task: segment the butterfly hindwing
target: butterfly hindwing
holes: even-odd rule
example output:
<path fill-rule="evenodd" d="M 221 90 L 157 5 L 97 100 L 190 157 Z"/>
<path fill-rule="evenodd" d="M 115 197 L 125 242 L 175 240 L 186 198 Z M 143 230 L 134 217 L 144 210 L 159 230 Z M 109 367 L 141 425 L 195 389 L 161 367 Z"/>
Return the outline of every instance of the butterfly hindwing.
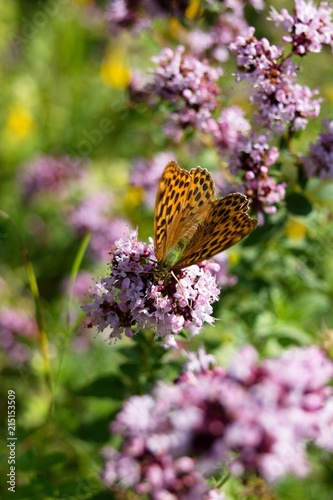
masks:
<path fill-rule="evenodd" d="M 208 213 L 193 235 L 180 259 L 174 267 L 174 269 L 180 269 L 197 263 L 203 260 L 208 259 L 239 242 L 257 226 L 257 220 L 250 218 L 247 213 L 248 207 L 248 202 L 247 197 L 239 193 L 233 193 L 223 198 L 214 200 L 211 204 Z"/>

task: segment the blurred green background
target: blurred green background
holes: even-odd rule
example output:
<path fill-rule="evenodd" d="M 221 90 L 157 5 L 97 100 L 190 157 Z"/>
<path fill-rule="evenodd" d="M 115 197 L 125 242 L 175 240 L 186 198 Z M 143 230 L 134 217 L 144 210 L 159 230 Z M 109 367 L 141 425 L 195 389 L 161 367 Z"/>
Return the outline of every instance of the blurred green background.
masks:
<path fill-rule="evenodd" d="M 148 158 L 167 148 L 184 167 L 203 166 L 216 171 L 218 160 L 216 153 L 198 141 L 173 145 L 162 132 L 164 114 L 149 109 L 143 104 L 130 104 L 126 89 L 135 68 L 147 74 L 152 65 L 149 59 L 165 46 L 178 44 L 179 27 L 168 20 L 154 20 L 153 28 L 134 37 L 127 33 L 115 36 L 109 32 L 104 17 L 106 3 L 83 0 L 39 1 L 14 0 L 0 4 L 0 162 L 1 166 L 0 209 L 12 219 L 16 226 L 5 216 L 0 218 L 0 295 L 2 306 L 22 310 L 32 319 L 37 315 L 24 258 L 25 248 L 29 253 L 28 261 L 38 282 L 40 298 L 36 305 L 42 310 L 46 336 L 18 337 L 18 341 L 27 346 L 30 354 L 24 363 L 13 363 L 5 350 L 0 354 L 2 414 L 6 425 L 8 389 L 15 390 L 17 409 L 17 485 L 15 498 L 44 500 L 56 498 L 77 499 L 134 498 L 105 490 L 100 478 L 102 466 L 101 448 L 110 441 L 109 424 L 122 402 L 131 394 L 145 393 L 157 379 L 171 379 L 177 375 L 181 362 L 181 357 L 166 354 L 148 335 L 136 340 L 124 340 L 111 346 L 100 335 L 83 328 L 82 299 L 71 298 L 66 282 L 81 268 L 97 278 L 107 273 L 107 263 L 97 258 L 88 250 L 80 261 L 86 242 L 83 235 L 76 234 L 66 220 L 67 213 L 85 196 L 107 189 L 112 199 L 112 217 L 125 217 L 133 227 L 139 226 L 139 238 L 146 240 L 153 232 L 153 213 L 142 204 L 142 193 L 129 185 L 129 172 L 136 157 Z M 202 343 L 224 364 L 239 345 L 253 343 L 264 356 L 276 355 L 291 345 L 323 344 L 333 355 L 332 308 L 333 286 L 333 194 L 332 183 L 312 181 L 303 194 L 311 204 L 309 213 L 301 215 L 288 211 L 284 205 L 253 236 L 229 251 L 230 273 L 239 279 L 235 285 L 224 289 L 214 311 L 218 321 L 191 341 L 183 340 L 190 350 Z M 78 157 L 86 176 L 83 186 L 74 184 L 64 193 L 44 193 L 32 200 L 25 199 L 20 178 L 27 164 L 42 155 Z M 325 100 L 321 113 L 294 142 L 295 151 L 304 155 L 320 130 L 321 119 L 332 116 L 333 98 L 332 55 L 328 50 L 303 59 L 300 82 L 319 89 Z M 277 499 L 332 499 L 332 458 L 314 450 L 311 455 L 314 473 L 306 480 L 289 478 L 270 488 Z M 234 64 L 232 60 L 225 64 L 221 87 L 225 103 L 236 103 L 248 109 L 247 96 L 242 86 L 236 86 L 233 76 Z M 258 36 L 267 36 L 275 43 L 280 34 L 266 22 L 267 10 L 260 13 L 250 12 L 249 22 L 258 26 Z M 247 498 L 239 482 L 233 479 L 226 485 L 227 499 Z M 283 151 L 280 158 L 287 174 L 293 175 L 292 157 Z M 7 475 L 7 451 L 2 448 L 1 478 Z M 0 498 L 9 498 L 6 483 L 2 480 Z M 274 2 L 278 7 L 291 2 Z"/>

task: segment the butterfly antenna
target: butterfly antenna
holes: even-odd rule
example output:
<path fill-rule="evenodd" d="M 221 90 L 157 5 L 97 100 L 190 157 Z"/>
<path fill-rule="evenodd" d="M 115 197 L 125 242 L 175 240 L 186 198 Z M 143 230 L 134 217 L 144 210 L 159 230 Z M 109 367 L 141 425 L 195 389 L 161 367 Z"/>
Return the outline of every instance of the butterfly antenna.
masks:
<path fill-rule="evenodd" d="M 184 289 L 182 285 L 172 270 L 171 273 L 171 274 L 174 278 L 178 284 L 185 300 L 188 307 L 193 311 L 193 309 L 189 303 L 187 298 L 186 298 Z"/>

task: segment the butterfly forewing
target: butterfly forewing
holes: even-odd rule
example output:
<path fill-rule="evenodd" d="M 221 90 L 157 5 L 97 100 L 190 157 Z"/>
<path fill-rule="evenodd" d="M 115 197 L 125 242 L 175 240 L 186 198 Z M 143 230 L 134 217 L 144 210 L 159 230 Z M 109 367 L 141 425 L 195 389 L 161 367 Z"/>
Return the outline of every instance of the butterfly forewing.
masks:
<path fill-rule="evenodd" d="M 257 226 L 257 220 L 251 218 L 247 215 L 248 205 L 248 199 L 240 193 L 234 193 L 220 199 L 215 199 L 215 187 L 213 179 L 208 171 L 199 167 L 188 172 L 180 168 L 175 161 L 168 163 L 161 178 L 156 199 L 154 229 L 154 239 L 155 253 L 158 261 L 165 269 L 175 270 L 192 265 L 211 257 L 230 247 L 242 239 Z M 168 255 L 170 251 L 173 257 L 170 261 Z"/>
<path fill-rule="evenodd" d="M 189 172 L 179 168 L 176 162 L 168 162 L 161 178 L 155 204 L 154 239 L 155 253 L 158 261 L 161 262 L 168 251 L 176 246 L 185 236 L 198 221 L 203 219 L 206 212 L 208 212 L 211 201 L 215 195 L 214 183 L 208 171 L 200 168 L 193 169 Z"/>

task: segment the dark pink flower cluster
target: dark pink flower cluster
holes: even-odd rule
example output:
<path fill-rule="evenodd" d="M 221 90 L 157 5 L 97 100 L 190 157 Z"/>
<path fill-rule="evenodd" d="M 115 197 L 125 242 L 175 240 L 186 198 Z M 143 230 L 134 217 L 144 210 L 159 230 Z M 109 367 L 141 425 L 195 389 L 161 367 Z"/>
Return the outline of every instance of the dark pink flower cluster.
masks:
<path fill-rule="evenodd" d="M 324 44 L 333 47 L 333 28 L 332 17 L 333 7 L 327 2 L 321 2 L 319 6 L 314 5 L 313 1 L 299 0 L 295 0 L 295 8 L 293 14 L 290 14 L 287 9 L 283 9 L 279 12 L 272 6 L 269 20 L 273 21 L 276 26 L 281 25 L 284 30 L 289 34 L 283 37 L 283 41 L 292 44 L 292 51 L 298 55 L 303 56 L 311 52 L 321 52 Z"/>
<path fill-rule="evenodd" d="M 211 59 L 218 62 L 223 62 L 229 59 L 229 46 L 235 39 L 238 35 L 247 32 L 249 26 L 245 18 L 244 8 L 247 3 L 252 5 L 256 10 L 263 10 L 263 4 L 262 0 L 256 1 L 228 0 L 223 2 L 219 1 L 208 1 L 206 2 L 207 12 L 210 10 L 218 15 L 214 16 L 210 15 L 206 16 L 211 21 L 204 29 L 194 28 L 189 33 L 189 43 L 193 54 L 200 57 L 207 56 Z M 213 25 L 211 20 L 213 16 Z"/>
<path fill-rule="evenodd" d="M 320 179 L 333 179 L 333 120 L 323 120 L 324 131 L 319 136 L 317 142 L 311 144 L 309 154 L 302 158 L 302 162 L 305 174 L 307 178 L 313 177 L 317 177 Z"/>
<path fill-rule="evenodd" d="M 171 274 L 165 281 L 154 282 L 153 275 L 156 263 L 152 242 L 148 245 L 138 240 L 137 231 L 132 231 L 127 239 L 121 239 L 116 242 L 112 255 L 110 276 L 100 279 L 96 284 L 91 294 L 92 301 L 83 307 L 89 318 L 91 325 L 96 327 L 100 331 L 111 328 L 110 339 L 120 339 L 124 333 L 131 338 L 140 328 L 153 328 L 157 337 L 166 338 L 167 342 L 172 341 L 172 335 L 179 333 L 185 328 L 189 328 L 192 335 L 198 333 L 205 321 L 211 323 L 215 320 L 212 315 L 212 303 L 218 299 L 219 291 L 215 279 L 209 271 L 196 265 L 175 272 L 177 279 Z"/>
<path fill-rule="evenodd" d="M 85 173 L 82 162 L 80 160 L 66 156 L 59 157 L 45 156 L 41 156 L 25 166 L 19 177 L 19 181 L 22 187 L 24 196 L 27 200 L 31 200 L 35 195 L 41 192 L 63 194 L 63 192 L 71 181 L 77 181 L 83 177 Z"/>
<path fill-rule="evenodd" d="M 105 16 L 109 23 L 110 29 L 113 34 L 121 29 L 131 30 L 136 33 L 150 26 L 152 19 L 157 16 L 172 16 L 179 17 L 183 15 L 189 3 L 189 0 L 185 0 L 174 2 L 168 2 L 161 0 L 109 0 L 107 10 Z"/>
<path fill-rule="evenodd" d="M 229 262 L 228 255 L 226 252 L 222 252 L 214 256 L 213 259 L 205 260 L 198 264 L 199 267 L 207 270 L 215 277 L 217 285 L 218 285 L 220 289 L 235 285 L 237 282 L 237 276 L 229 274 Z"/>
<path fill-rule="evenodd" d="M 229 10 L 220 15 L 214 25 L 209 27 L 209 31 L 204 31 L 200 29 L 194 29 L 189 34 L 189 42 L 193 53 L 199 56 L 209 55 L 210 58 L 219 62 L 223 62 L 229 59 L 229 44 L 234 41 L 237 36 L 247 31 L 248 25 L 244 17 L 242 1 L 240 2 L 242 9 Z"/>
<path fill-rule="evenodd" d="M 218 85 L 214 82 L 222 75 L 222 70 L 209 66 L 207 62 L 203 61 L 199 61 L 195 56 L 183 54 L 185 50 L 183 46 L 178 46 L 174 51 L 169 48 L 165 48 L 160 55 L 153 58 L 153 61 L 157 66 L 153 73 L 153 79 L 147 90 L 172 105 L 172 111 L 170 115 L 170 121 L 165 128 L 166 133 L 171 136 L 177 141 L 181 138 L 183 130 L 189 127 L 200 130 L 207 128 L 207 123 L 212 120 L 212 113 L 218 105 L 218 101 L 217 97 L 220 92 Z"/>
<path fill-rule="evenodd" d="M 234 175 L 241 174 L 242 183 L 243 183 L 242 189 L 251 201 L 251 208 L 261 216 L 263 212 L 268 213 L 272 213 L 276 211 L 275 204 L 280 202 L 284 198 L 286 185 L 285 183 L 278 184 L 273 178 L 269 176 L 269 167 L 274 164 L 278 157 L 278 149 L 275 147 L 270 147 L 266 136 L 253 133 L 249 137 L 245 137 L 240 140 L 238 144 L 238 149 L 230 160 L 230 167 L 231 171 Z"/>
<path fill-rule="evenodd" d="M 252 102 L 258 107 L 255 116 L 256 123 L 276 133 L 280 133 L 287 129 L 292 132 L 305 128 L 310 117 L 317 117 L 320 111 L 321 99 L 313 99 L 318 92 L 296 82 L 297 68 L 290 58 L 283 58 L 283 48 L 270 44 L 268 40 L 264 38 L 260 40 L 254 36 L 254 28 L 250 28 L 246 37 L 240 35 L 230 46 L 231 50 L 236 53 L 238 67 L 236 73 L 237 80 L 247 79 L 254 86 L 251 98 Z"/>
<path fill-rule="evenodd" d="M 256 350 L 251 346 L 245 346 L 236 356 L 230 368 L 226 372 L 220 367 L 209 369 L 211 358 L 201 352 L 196 362 L 192 355 L 186 372 L 172 385 L 162 382 L 157 385 L 151 395 L 135 396 L 128 400 L 112 425 L 112 432 L 120 435 L 124 439 L 119 452 L 109 448 L 105 452 L 104 482 L 109 485 L 120 482 L 122 487 L 134 489 L 137 494 L 146 494 L 152 499 L 173 498 L 201 500 L 210 489 L 203 478 L 225 467 L 234 475 L 241 475 L 249 472 L 259 474 L 266 480 L 273 481 L 289 474 L 304 476 L 309 472 L 306 454 L 306 442 L 312 442 L 329 450 L 333 450 L 333 401 L 332 390 L 328 385 L 333 373 L 333 364 L 317 347 L 297 348 L 287 351 L 278 358 L 259 362 Z"/>
<path fill-rule="evenodd" d="M 28 344 L 29 340 L 35 340 L 38 334 L 38 328 L 35 319 L 22 310 L 9 307 L 3 307 L 0 311 L 0 349 L 4 351 L 10 363 L 16 365 L 20 365 L 30 359 L 31 351 Z"/>
<path fill-rule="evenodd" d="M 212 133 L 215 145 L 219 153 L 229 155 L 237 150 L 240 141 L 249 134 L 251 128 L 250 124 L 244 116 L 244 112 L 239 106 L 231 106 L 223 109 L 220 114 L 219 118 L 216 121 L 216 125 L 215 129 Z"/>

